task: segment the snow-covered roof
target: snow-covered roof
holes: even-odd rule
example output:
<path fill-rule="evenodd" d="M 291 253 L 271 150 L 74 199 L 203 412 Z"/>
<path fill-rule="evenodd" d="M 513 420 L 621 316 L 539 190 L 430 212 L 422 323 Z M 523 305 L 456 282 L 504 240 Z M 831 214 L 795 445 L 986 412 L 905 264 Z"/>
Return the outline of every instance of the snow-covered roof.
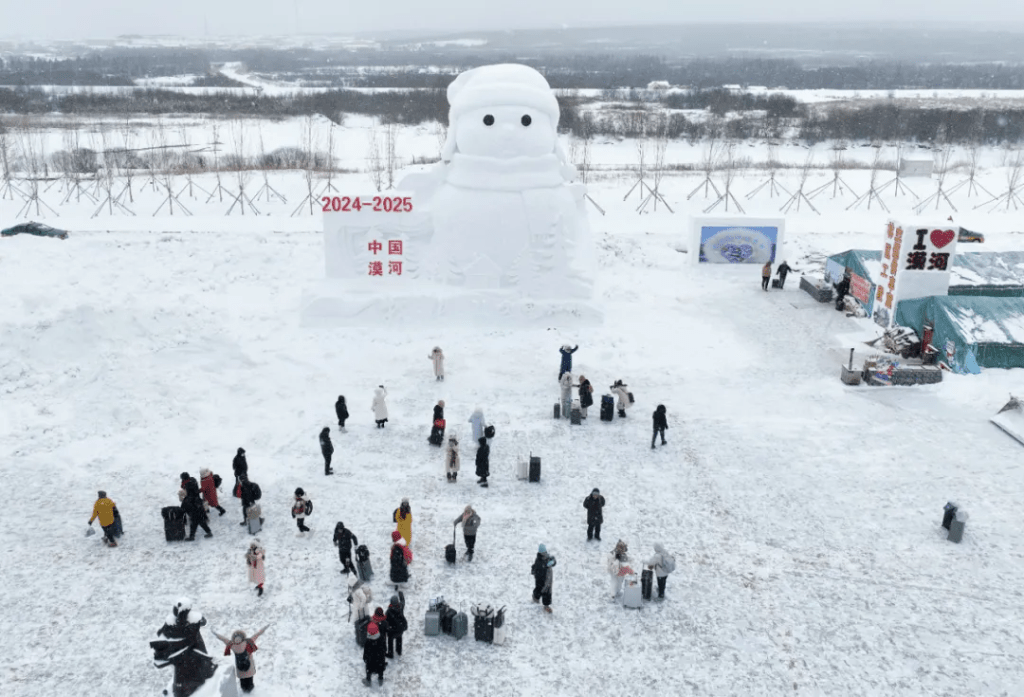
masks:
<path fill-rule="evenodd" d="M 950 269 L 951 277 L 950 286 L 1024 286 L 1024 252 L 1016 251 L 1005 251 L 1001 252 L 958 252 Z M 848 255 L 855 255 L 869 275 L 869 280 L 876 284 L 880 282 L 881 264 L 881 252 L 877 250 L 849 250 L 828 257 L 838 263 L 849 266 Z"/>

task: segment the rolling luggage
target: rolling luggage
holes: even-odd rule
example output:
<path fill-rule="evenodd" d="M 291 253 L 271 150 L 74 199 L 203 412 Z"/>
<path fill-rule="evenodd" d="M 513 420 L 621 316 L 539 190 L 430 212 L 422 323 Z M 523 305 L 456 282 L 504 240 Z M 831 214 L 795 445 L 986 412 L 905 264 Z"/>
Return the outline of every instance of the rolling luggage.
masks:
<path fill-rule="evenodd" d="M 368 626 L 371 621 L 369 617 L 364 617 L 364 618 L 356 620 L 354 624 L 355 628 L 355 637 L 357 644 L 361 647 L 365 645 Z"/>
<path fill-rule="evenodd" d="M 166 541 L 181 541 L 185 539 L 186 535 L 186 523 L 185 516 L 179 507 L 175 506 L 164 507 L 161 511 L 164 523 L 165 537 Z"/>
<path fill-rule="evenodd" d="M 553 416 L 556 420 L 561 418 L 561 406 L 557 401 L 554 405 Z"/>
<path fill-rule="evenodd" d="M 458 640 L 464 637 L 468 634 L 468 618 L 465 612 L 458 612 L 455 616 L 452 625 L 452 630 L 451 634 Z"/>
<path fill-rule="evenodd" d="M 776 278 L 772 279 L 771 286 L 773 288 L 778 289 L 782 288 L 781 281 L 780 279 Z"/>
<path fill-rule="evenodd" d="M 492 608 L 489 606 L 483 609 L 475 606 L 472 610 L 474 617 L 474 635 L 476 640 L 491 643 L 493 642 L 494 628 L 494 613 Z"/>
<path fill-rule="evenodd" d="M 452 564 L 456 563 L 457 554 L 455 542 L 456 534 L 453 526 L 453 543 L 446 546 L 445 551 L 445 558 L 448 564 Z"/>
<path fill-rule="evenodd" d="M 454 622 L 458 613 L 456 610 L 445 605 L 440 614 L 440 627 L 442 633 L 452 635 L 454 630 Z"/>
<path fill-rule="evenodd" d="M 123 527 L 122 520 L 120 514 L 118 510 L 115 505 L 113 510 L 114 516 L 113 530 L 112 533 L 115 539 L 120 538 L 123 534 Z"/>
<path fill-rule="evenodd" d="M 492 642 L 493 644 L 500 645 L 504 644 L 506 637 L 505 614 L 505 608 L 503 607 L 495 614 L 494 623 L 494 632 Z"/>
<path fill-rule="evenodd" d="M 637 581 L 636 574 L 627 577 L 623 592 L 623 606 L 627 608 L 637 609 L 641 608 L 643 603 L 642 599 L 641 586 Z"/>
<path fill-rule="evenodd" d="M 529 463 L 527 459 L 520 458 L 517 462 L 516 467 L 516 477 L 520 480 L 527 480 L 529 475 Z"/>
<path fill-rule="evenodd" d="M 574 399 L 571 404 L 570 415 L 570 425 L 580 425 L 582 420 L 582 409 L 578 399 Z"/>
<path fill-rule="evenodd" d="M 425 635 L 430 636 L 435 636 L 441 633 L 441 616 L 446 607 L 442 597 L 430 601 L 427 612 L 425 616 Z"/>
<path fill-rule="evenodd" d="M 355 549 L 356 559 L 356 570 L 358 579 L 365 583 L 370 581 L 373 576 L 373 572 L 368 549 L 365 545 L 360 545 Z"/>
<path fill-rule="evenodd" d="M 605 421 L 613 421 L 615 412 L 614 405 L 614 398 L 610 395 L 604 395 L 601 397 L 600 416 L 600 420 Z"/>
<path fill-rule="evenodd" d="M 530 455 L 529 462 L 528 482 L 535 483 L 540 481 L 541 473 L 541 459 L 542 458 Z"/>
<path fill-rule="evenodd" d="M 246 517 L 247 529 L 250 534 L 256 534 L 260 532 L 262 528 L 262 511 L 259 504 L 254 504 L 246 510 L 247 519 Z"/>
<path fill-rule="evenodd" d="M 651 601 L 653 588 L 653 571 L 649 569 L 642 570 L 641 579 L 641 593 L 643 601 Z"/>

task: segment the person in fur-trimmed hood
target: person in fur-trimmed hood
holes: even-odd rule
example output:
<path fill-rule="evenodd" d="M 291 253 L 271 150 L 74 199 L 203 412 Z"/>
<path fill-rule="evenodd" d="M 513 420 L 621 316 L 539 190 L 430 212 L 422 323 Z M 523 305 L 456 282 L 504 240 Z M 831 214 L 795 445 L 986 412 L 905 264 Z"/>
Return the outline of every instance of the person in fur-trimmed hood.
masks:
<path fill-rule="evenodd" d="M 621 379 L 616 381 L 610 388 L 611 392 L 617 397 L 617 408 L 619 418 L 625 418 L 627 409 L 631 406 L 629 395 L 628 387 Z"/>
<path fill-rule="evenodd" d="M 657 595 L 658 599 L 664 599 L 666 583 L 668 575 L 675 567 L 675 562 L 673 556 L 667 553 L 664 547 L 660 542 L 653 545 L 655 553 L 647 562 L 648 568 L 654 570 L 657 580 L 657 586 L 658 590 Z"/>
<path fill-rule="evenodd" d="M 374 392 L 374 396 L 372 404 L 372 409 L 377 427 L 383 429 L 388 419 L 388 411 L 386 403 L 387 391 L 381 384 Z"/>
<path fill-rule="evenodd" d="M 445 467 L 446 477 L 448 481 L 454 483 L 457 481 L 457 477 L 460 467 L 459 441 L 457 435 L 453 433 L 448 436 L 448 444 L 445 453 Z"/>
<path fill-rule="evenodd" d="M 245 557 L 247 568 L 247 576 L 250 583 L 254 583 L 258 598 L 262 596 L 264 592 L 265 576 L 265 553 L 258 538 L 252 541 L 246 553 Z"/>
<path fill-rule="evenodd" d="M 225 644 L 224 656 L 233 655 L 237 676 L 240 680 L 240 685 L 243 691 L 247 693 L 252 691 L 254 687 L 254 677 L 256 670 L 256 665 L 253 654 L 257 649 L 255 642 L 266 630 L 270 625 L 266 625 L 252 636 L 248 638 L 243 630 L 237 630 L 232 633 L 230 638 L 226 638 L 215 632 L 212 633 Z"/>
<path fill-rule="evenodd" d="M 612 594 L 612 600 L 616 600 L 622 591 L 622 587 L 625 576 L 633 574 L 633 569 L 628 565 L 629 559 L 627 554 L 628 550 L 627 544 L 620 539 L 617 542 L 614 548 L 609 554 L 607 564 L 607 569 L 610 579 Z"/>
<path fill-rule="evenodd" d="M 382 685 L 384 680 L 384 672 L 387 665 L 386 656 L 386 643 L 377 623 L 371 621 L 367 628 L 367 636 L 363 648 L 363 659 L 366 671 L 366 676 L 362 681 L 364 685 L 371 686 L 371 676 L 375 673 L 378 677 L 378 685 Z"/>

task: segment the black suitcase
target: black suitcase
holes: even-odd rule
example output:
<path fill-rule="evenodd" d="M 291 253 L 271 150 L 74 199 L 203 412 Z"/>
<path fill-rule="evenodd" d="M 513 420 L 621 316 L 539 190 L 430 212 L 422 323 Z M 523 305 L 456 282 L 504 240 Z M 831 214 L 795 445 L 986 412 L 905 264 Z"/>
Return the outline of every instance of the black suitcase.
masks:
<path fill-rule="evenodd" d="M 365 583 L 370 581 L 373 576 L 372 566 L 370 561 L 368 548 L 364 545 L 359 545 L 356 549 L 356 570 L 358 579 Z"/>
<path fill-rule="evenodd" d="M 162 508 L 162 515 L 164 523 L 165 538 L 168 542 L 185 540 L 186 535 L 186 521 L 185 516 L 179 507 L 172 506 Z"/>
<path fill-rule="evenodd" d="M 541 475 L 541 458 L 531 455 L 529 461 L 528 482 L 539 482 Z"/>
<path fill-rule="evenodd" d="M 612 421 L 614 418 L 614 398 L 609 395 L 603 395 L 601 399 L 600 414 L 600 419 L 603 421 Z"/>
<path fill-rule="evenodd" d="M 448 564 L 456 564 L 457 552 L 455 542 L 455 532 L 453 528 L 453 543 L 446 546 L 445 551 L 445 558 Z"/>
<path fill-rule="evenodd" d="M 365 617 L 354 622 L 355 630 L 355 636 L 357 644 L 361 647 L 365 645 L 368 626 L 371 621 L 369 617 Z"/>
<path fill-rule="evenodd" d="M 442 633 L 450 635 L 453 634 L 454 626 L 454 621 L 458 613 L 455 609 L 448 606 L 445 606 L 441 612 L 440 619 L 440 624 Z"/>
<path fill-rule="evenodd" d="M 782 288 L 780 279 L 777 278 L 772 280 L 771 287 L 774 288 Z"/>
<path fill-rule="evenodd" d="M 475 607 L 473 611 L 474 617 L 474 635 L 476 640 L 491 643 L 493 642 L 494 628 L 494 615 L 492 607 L 489 607 L 484 610 Z"/>
<path fill-rule="evenodd" d="M 557 402 L 554 404 L 553 415 L 556 420 L 561 418 L 561 405 Z"/>
<path fill-rule="evenodd" d="M 641 579 L 641 591 L 642 599 L 649 602 L 652 598 L 653 582 L 653 571 L 649 569 L 642 570 Z"/>

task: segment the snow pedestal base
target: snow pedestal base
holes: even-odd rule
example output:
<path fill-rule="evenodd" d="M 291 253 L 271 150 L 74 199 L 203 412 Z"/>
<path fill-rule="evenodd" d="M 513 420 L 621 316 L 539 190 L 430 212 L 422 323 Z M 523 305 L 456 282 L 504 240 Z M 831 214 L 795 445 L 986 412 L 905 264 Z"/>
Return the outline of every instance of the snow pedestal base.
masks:
<path fill-rule="evenodd" d="M 586 299 L 534 299 L 510 290 L 469 289 L 422 283 L 403 288 L 393 286 L 376 289 L 365 285 L 327 280 L 319 282 L 305 291 L 302 299 L 301 322 L 303 326 L 316 327 L 377 326 L 432 327 L 443 321 L 445 325 L 519 327 L 581 327 L 600 325 L 604 315 Z"/>
<path fill-rule="evenodd" d="M 234 667 L 230 665 L 220 665 L 214 675 L 203 683 L 192 695 L 192 697 L 239 697 L 240 693 Z M 173 695 L 173 680 L 164 691 L 164 695 Z"/>

